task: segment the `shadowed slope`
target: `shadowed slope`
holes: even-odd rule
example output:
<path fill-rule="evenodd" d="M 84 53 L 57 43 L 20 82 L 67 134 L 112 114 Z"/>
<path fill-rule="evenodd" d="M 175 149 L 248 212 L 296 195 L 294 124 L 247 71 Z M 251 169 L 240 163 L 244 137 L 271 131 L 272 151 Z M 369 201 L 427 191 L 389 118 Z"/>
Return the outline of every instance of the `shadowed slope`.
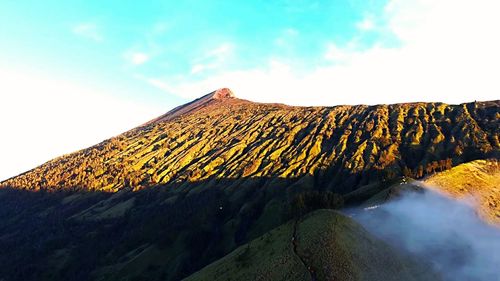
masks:
<path fill-rule="evenodd" d="M 438 103 L 420 103 L 370 106 L 294 107 L 276 104 L 260 104 L 237 99 L 227 90 L 222 90 L 180 107 L 145 125 L 86 149 L 54 159 L 30 171 L 1 183 L 8 186 L 37 190 L 41 188 L 56 189 L 74 188 L 87 190 L 116 191 L 126 188 L 138 189 L 158 184 L 179 185 L 183 183 L 222 178 L 243 180 L 251 177 L 292 179 L 300 186 L 318 186 L 344 193 L 353 190 L 358 186 L 403 175 L 419 177 L 469 160 L 498 155 L 500 148 L 499 101 L 473 103 L 458 105 L 449 105 Z M 301 179 L 306 175 L 315 175 L 308 183 Z"/>
<path fill-rule="evenodd" d="M 295 226 L 295 222 L 290 222 L 279 227 L 259 238 L 247 244 L 240 247 L 228 255 L 187 278 L 186 281 L 219 280 L 342 280 L 348 281 L 353 280 L 387 281 L 440 280 L 427 266 L 424 261 L 419 261 L 401 254 L 381 241 L 373 237 L 354 221 L 349 218 L 330 210 L 319 210 L 308 215 Z M 296 232 L 294 237 L 294 227 Z"/>
<path fill-rule="evenodd" d="M 240 185 L 238 180 L 216 180 L 188 183 L 181 190 L 160 186 L 133 192 L 125 189 L 115 193 L 78 191 L 35 192 L 8 188 L 0 189 L 0 245 L 3 255 L 0 255 L 0 277 L 14 281 L 73 280 L 77 281 L 92 280 L 120 281 L 125 280 L 180 280 L 233 251 L 237 247 L 260 236 L 290 219 L 290 200 L 294 195 L 284 188 L 288 183 L 283 179 L 265 179 L 272 181 L 274 189 L 260 186 L 264 179 L 252 178 Z M 230 191 L 228 187 L 235 186 L 239 187 Z"/>

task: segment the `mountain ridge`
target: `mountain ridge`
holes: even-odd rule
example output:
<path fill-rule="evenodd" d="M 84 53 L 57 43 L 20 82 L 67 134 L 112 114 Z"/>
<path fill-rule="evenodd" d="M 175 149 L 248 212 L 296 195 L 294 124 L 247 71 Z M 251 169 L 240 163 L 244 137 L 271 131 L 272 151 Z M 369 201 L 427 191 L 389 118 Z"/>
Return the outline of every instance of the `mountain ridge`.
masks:
<path fill-rule="evenodd" d="M 340 192 L 348 192 L 370 180 L 382 180 L 388 173 L 390 177 L 405 175 L 419 178 L 426 174 L 445 169 L 476 158 L 499 155 L 500 150 L 498 120 L 500 101 L 493 101 L 451 105 L 440 103 L 419 103 L 369 106 L 296 107 L 279 104 L 261 104 L 235 98 L 230 90 L 225 88 L 178 107 L 143 125 L 96 145 L 52 160 L 20 175 L 1 182 L 0 186 L 31 189 L 82 189 L 108 191 L 117 191 L 127 187 L 136 190 L 155 185 L 182 185 L 182 181 L 195 181 L 214 178 L 279 177 L 295 179 L 300 186 L 300 178 L 307 174 L 315 175 L 313 185 L 327 184 L 326 189 L 335 189 Z"/>

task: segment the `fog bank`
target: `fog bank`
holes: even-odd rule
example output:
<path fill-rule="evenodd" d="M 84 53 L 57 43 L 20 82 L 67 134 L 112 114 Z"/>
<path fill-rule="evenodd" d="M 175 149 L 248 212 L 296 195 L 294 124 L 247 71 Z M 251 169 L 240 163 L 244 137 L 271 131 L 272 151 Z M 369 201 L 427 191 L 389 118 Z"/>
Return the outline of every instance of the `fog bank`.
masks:
<path fill-rule="evenodd" d="M 464 202 L 449 199 L 439 194 L 427 190 L 420 192 L 406 192 L 398 199 L 379 206 L 372 206 L 351 212 L 354 219 L 361 223 L 367 230 L 393 246 L 407 251 L 430 262 L 435 269 L 442 274 L 445 280 L 486 280 L 491 281 L 500 280 L 500 228 L 489 226 L 479 219 L 472 208 Z"/>

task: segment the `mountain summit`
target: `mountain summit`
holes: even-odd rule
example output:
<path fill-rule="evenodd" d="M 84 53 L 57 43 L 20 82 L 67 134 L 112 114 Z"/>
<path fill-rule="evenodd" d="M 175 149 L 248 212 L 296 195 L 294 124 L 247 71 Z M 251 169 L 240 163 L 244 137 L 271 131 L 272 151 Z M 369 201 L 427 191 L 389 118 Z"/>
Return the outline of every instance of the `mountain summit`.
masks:
<path fill-rule="evenodd" d="M 223 100 L 229 98 L 236 98 L 236 97 L 232 91 L 228 88 L 222 88 L 213 92 L 212 98 L 215 99 Z"/>
<path fill-rule="evenodd" d="M 238 100 L 232 91 L 228 88 L 221 88 L 208 94 L 183 105 L 179 106 L 175 108 L 163 115 L 146 123 L 146 125 L 161 122 L 168 121 L 180 116 L 183 115 L 192 113 L 196 111 L 201 110 L 211 105 L 217 104 L 221 102 L 235 101 Z"/>

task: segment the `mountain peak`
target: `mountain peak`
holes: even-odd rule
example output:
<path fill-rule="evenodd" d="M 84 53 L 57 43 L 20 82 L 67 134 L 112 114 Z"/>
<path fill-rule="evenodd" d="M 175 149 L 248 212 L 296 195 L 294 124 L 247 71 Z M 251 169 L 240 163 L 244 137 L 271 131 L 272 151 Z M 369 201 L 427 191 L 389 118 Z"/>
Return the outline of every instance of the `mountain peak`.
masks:
<path fill-rule="evenodd" d="M 221 88 L 213 92 L 212 98 L 214 99 L 223 100 L 229 98 L 236 98 L 236 97 L 232 91 L 228 88 Z"/>
<path fill-rule="evenodd" d="M 145 125 L 165 121 L 171 120 L 179 116 L 195 112 L 208 106 L 215 104 L 220 104 L 220 102 L 224 102 L 237 99 L 233 92 L 228 88 L 221 88 L 183 105 L 177 107 L 171 110 L 165 114 L 157 118 L 145 123 Z"/>

